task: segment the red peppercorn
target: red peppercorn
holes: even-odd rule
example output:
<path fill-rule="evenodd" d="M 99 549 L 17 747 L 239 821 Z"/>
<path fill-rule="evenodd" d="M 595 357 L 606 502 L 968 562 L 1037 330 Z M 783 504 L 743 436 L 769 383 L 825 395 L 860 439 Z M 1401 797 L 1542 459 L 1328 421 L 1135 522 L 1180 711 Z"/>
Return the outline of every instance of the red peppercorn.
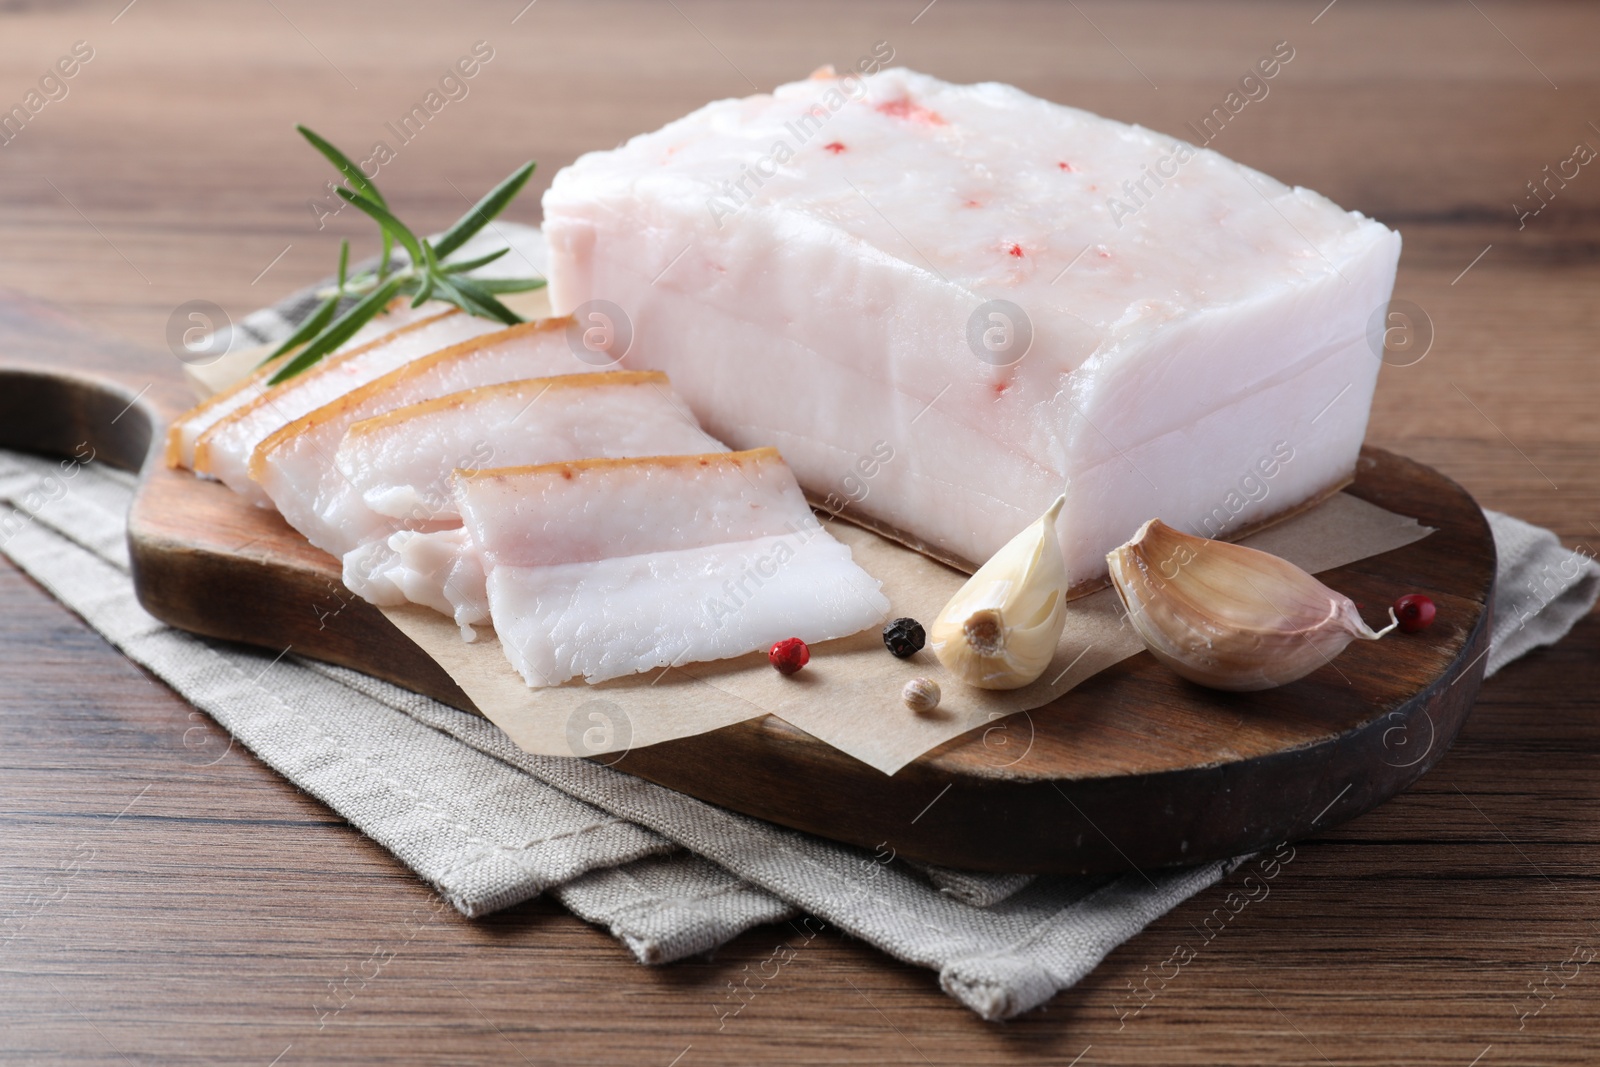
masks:
<path fill-rule="evenodd" d="M 809 662 L 809 649 L 805 642 L 798 638 L 790 638 L 776 642 L 769 651 L 768 658 L 772 666 L 782 674 L 791 675 L 797 672 Z"/>
<path fill-rule="evenodd" d="M 1404 632 L 1413 633 L 1425 630 L 1433 623 L 1436 613 L 1436 606 L 1430 598 L 1421 594 L 1408 594 L 1397 599 L 1393 606 L 1400 629 Z"/>

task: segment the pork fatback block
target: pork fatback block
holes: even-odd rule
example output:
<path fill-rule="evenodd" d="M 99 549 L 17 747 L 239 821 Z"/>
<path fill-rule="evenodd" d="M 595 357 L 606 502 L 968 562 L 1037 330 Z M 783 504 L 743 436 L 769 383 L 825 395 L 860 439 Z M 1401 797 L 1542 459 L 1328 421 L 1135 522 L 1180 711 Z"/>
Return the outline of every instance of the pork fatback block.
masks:
<path fill-rule="evenodd" d="M 746 99 L 720 101 L 613 150 L 590 153 L 558 174 L 543 200 L 553 309 L 601 324 L 621 311 L 635 341 L 622 363 L 667 372 L 708 432 L 738 448 L 777 445 L 806 489 L 968 566 L 982 562 L 1066 491 L 1058 529 L 1074 586 L 1099 584 L 1106 554 L 1152 516 L 1205 536 L 1227 537 L 1334 491 L 1352 476 L 1380 363 L 1377 343 L 1400 249 L 1399 234 L 1323 198 L 1162 134 L 1047 102 L 1000 84 L 960 86 L 897 68 L 864 78 L 820 76 Z"/>

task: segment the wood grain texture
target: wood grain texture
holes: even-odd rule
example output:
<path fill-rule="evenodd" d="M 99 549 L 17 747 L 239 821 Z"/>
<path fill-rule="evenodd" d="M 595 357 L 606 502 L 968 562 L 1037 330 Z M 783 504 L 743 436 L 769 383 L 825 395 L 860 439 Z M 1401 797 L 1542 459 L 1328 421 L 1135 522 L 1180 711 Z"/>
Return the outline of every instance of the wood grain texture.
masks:
<path fill-rule="evenodd" d="M 1600 621 L 1586 619 L 1563 644 L 1514 664 L 1486 684 L 1471 721 L 1435 772 L 1390 803 L 1312 842 L 1136 1018 L 1134 993 L 1239 885 L 1243 872 L 1163 918 L 1047 1009 L 1001 1027 L 982 1024 L 938 992 L 932 975 L 825 932 L 721 1033 L 713 1008 L 793 930 L 754 930 L 707 961 L 640 969 L 605 935 L 540 902 L 476 924 L 447 913 L 427 922 L 429 894 L 386 855 L 237 748 L 8 566 L 0 570 L 0 915 L 27 921 L 0 948 L 0 1061 L 24 1063 L 645 1063 L 1023 1063 L 1440 1065 L 1589 1063 L 1600 1040 L 1600 984 L 1591 965 L 1518 1028 L 1530 989 L 1596 934 L 1600 861 Z M 0 7 L 0 103 L 11 104 L 76 39 L 92 40 L 98 56 L 0 157 L 0 283 L 39 294 L 100 327 L 158 349 L 175 305 L 206 298 L 238 315 L 326 272 L 341 236 L 368 237 L 346 216 L 318 232 L 305 205 L 324 173 L 287 131 L 299 119 L 355 145 L 376 135 L 475 39 L 493 39 L 498 54 L 464 103 L 405 150 L 384 186 L 425 224 L 444 225 L 480 185 L 534 154 L 543 180 L 582 149 L 609 145 L 713 98 L 777 83 L 891 40 L 906 63 L 956 79 L 1002 78 L 1049 97 L 1178 134 L 1280 38 L 1299 52 L 1266 101 L 1249 106 L 1216 147 L 1401 228 L 1406 240 L 1397 294 L 1427 309 L 1435 344 L 1421 364 L 1384 370 L 1368 441 L 1440 468 L 1484 503 L 1550 526 L 1585 550 L 1597 541 L 1600 290 L 1600 180 L 1587 169 L 1520 231 L 1510 204 L 1600 118 L 1600 9 L 1561 3 L 1358 3 L 1259 5 L 975 3 L 917 2 L 561 4 L 483 3 L 414 6 L 204 5 L 141 0 L 114 23 L 121 1 Z M 381 945 L 399 954 L 338 1018 L 319 1031 L 314 1004 Z"/>

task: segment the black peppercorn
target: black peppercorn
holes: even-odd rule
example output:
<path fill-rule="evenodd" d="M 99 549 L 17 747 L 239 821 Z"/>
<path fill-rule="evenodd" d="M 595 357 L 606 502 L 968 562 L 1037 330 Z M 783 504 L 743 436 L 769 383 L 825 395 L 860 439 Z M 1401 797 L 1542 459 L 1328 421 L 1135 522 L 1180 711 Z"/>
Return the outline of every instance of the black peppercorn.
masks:
<path fill-rule="evenodd" d="M 894 620 L 883 629 L 884 642 L 889 651 L 898 658 L 907 658 L 924 648 L 926 640 L 924 628 L 915 619 L 903 617 Z"/>

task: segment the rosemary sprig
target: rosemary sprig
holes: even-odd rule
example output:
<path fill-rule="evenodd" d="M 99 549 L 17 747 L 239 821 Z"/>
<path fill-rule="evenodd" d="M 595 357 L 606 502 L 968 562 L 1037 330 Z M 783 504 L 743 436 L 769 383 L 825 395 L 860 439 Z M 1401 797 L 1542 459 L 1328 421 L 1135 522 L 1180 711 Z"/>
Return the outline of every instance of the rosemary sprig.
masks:
<path fill-rule="evenodd" d="M 342 242 L 336 287 L 317 308 L 263 363 L 299 348 L 298 352 L 272 375 L 268 383 L 276 384 L 302 373 L 344 343 L 398 296 L 411 296 L 413 308 L 433 299 L 451 304 L 467 313 L 513 325 L 523 320 L 495 296 L 544 287 L 543 278 L 481 279 L 467 275 L 511 251 L 508 247 L 469 261 L 447 264 L 443 261 L 475 235 L 513 200 L 530 178 L 536 165 L 530 161 L 498 184 L 442 235 L 431 241 L 420 238 L 394 216 L 374 183 L 335 146 L 302 124 L 296 128 L 347 181 L 335 192 L 374 220 L 381 231 L 381 252 L 376 268 L 348 277 L 349 242 Z M 408 262 L 396 269 L 393 261 L 396 244 L 407 254 Z M 341 314 L 338 309 L 346 297 L 360 298 Z"/>

